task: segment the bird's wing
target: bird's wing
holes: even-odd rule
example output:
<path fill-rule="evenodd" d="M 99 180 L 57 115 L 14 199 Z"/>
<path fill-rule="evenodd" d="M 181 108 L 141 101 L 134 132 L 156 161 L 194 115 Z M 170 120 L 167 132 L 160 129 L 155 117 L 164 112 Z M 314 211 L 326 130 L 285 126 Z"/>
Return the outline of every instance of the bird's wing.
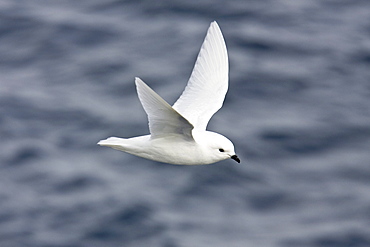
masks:
<path fill-rule="evenodd" d="M 149 127 L 151 134 L 151 138 L 157 138 L 171 135 L 175 134 L 180 135 L 184 138 L 189 140 L 193 140 L 192 133 L 193 125 L 176 111 L 170 105 L 139 78 L 135 77 L 135 81 L 139 98 L 144 109 L 148 116 L 149 123 Z"/>
<path fill-rule="evenodd" d="M 189 122 L 193 124 L 195 128 L 205 130 L 210 119 L 222 106 L 228 87 L 228 72 L 229 68 L 227 51 L 224 39 L 218 24 L 214 21 L 210 26 L 197 58 L 195 65 L 187 85 L 183 93 L 173 106 L 173 108 L 186 118 Z"/>

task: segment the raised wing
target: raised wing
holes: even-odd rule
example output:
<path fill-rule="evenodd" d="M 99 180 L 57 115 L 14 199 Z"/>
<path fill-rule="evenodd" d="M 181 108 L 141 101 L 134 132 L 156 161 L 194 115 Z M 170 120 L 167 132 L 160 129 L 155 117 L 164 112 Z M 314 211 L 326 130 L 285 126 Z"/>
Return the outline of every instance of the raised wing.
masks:
<path fill-rule="evenodd" d="M 175 110 L 162 98 L 140 79 L 136 76 L 135 81 L 139 98 L 144 109 L 148 116 L 149 123 L 149 127 L 151 134 L 151 138 L 158 138 L 164 136 L 168 136 L 172 134 L 182 135 L 186 139 L 193 140 L 191 132 L 194 126 L 190 123 L 182 116 Z"/>
<path fill-rule="evenodd" d="M 195 65 L 187 85 L 183 93 L 173 106 L 173 108 L 186 118 L 189 122 L 193 124 L 195 128 L 205 130 L 210 119 L 222 106 L 228 87 L 228 58 L 226 46 L 220 29 L 217 23 L 213 21 L 210 26 L 197 58 Z"/>

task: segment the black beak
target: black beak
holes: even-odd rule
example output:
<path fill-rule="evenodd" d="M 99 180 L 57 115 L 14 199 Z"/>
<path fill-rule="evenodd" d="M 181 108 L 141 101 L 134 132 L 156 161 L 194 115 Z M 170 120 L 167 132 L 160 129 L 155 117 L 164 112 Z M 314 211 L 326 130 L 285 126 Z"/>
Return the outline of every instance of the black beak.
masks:
<path fill-rule="evenodd" d="M 240 160 L 237 155 L 232 155 L 231 158 L 232 159 L 239 163 L 240 163 Z"/>

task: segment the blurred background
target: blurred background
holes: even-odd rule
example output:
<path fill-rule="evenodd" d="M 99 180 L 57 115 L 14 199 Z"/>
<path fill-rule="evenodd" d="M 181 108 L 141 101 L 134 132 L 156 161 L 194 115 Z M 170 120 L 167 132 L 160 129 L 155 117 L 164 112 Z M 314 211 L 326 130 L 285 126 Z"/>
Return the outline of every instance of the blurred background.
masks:
<path fill-rule="evenodd" d="M 370 2 L 366 0 L 332 0 L 195 1 L 166 0 L 154 1 L 84 0 L 78 1 L 16 0 L 0 0 L 0 247 L 34 247 L 156 246 L 171 247 L 205 246 L 222 247 L 276 246 L 281 247 L 350 247 L 370 246 L 370 9 Z M 148 133 L 147 119 L 136 94 L 133 77 L 139 76 L 172 105 L 184 89 L 209 25 L 212 20 L 217 21 L 225 37 L 230 59 L 230 85 L 224 106 L 211 120 L 209 129 L 223 134 L 234 142 L 241 164 L 228 160 L 206 166 L 176 166 L 154 162 L 111 149 L 97 146 L 97 142 L 110 136 L 131 137 Z"/>

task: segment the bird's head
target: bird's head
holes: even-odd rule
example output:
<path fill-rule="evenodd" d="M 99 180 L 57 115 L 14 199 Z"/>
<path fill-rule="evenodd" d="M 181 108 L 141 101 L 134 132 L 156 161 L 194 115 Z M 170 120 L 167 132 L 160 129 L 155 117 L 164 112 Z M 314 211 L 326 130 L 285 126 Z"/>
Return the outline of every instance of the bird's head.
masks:
<path fill-rule="evenodd" d="M 199 143 L 205 148 L 208 155 L 212 156 L 215 161 L 215 162 L 231 158 L 232 159 L 239 163 L 240 163 L 240 160 L 236 154 L 234 150 L 235 150 L 233 143 L 227 138 L 220 134 L 213 132 L 209 131 L 205 131 L 199 135 L 194 135 L 198 138 L 196 138 L 196 142 Z"/>

